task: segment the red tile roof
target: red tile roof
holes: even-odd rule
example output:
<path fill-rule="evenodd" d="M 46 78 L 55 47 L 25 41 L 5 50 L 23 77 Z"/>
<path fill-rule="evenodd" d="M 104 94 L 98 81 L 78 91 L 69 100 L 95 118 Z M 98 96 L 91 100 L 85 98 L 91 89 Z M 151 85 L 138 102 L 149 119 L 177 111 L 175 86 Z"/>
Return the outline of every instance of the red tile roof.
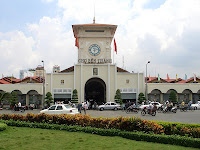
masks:
<path fill-rule="evenodd" d="M 25 77 L 25 78 L 21 80 L 22 79 L 15 79 L 17 78 L 12 79 L 12 83 L 11 82 L 11 78 L 9 77 L 5 77 L 1 79 L 0 80 L 0 84 L 12 84 L 20 83 L 28 79 L 29 80 L 33 80 L 39 83 L 43 83 L 43 78 L 42 76 L 40 81 L 40 77 Z"/>
<path fill-rule="evenodd" d="M 0 79 L 0 84 L 12 84 L 2 79 Z"/>

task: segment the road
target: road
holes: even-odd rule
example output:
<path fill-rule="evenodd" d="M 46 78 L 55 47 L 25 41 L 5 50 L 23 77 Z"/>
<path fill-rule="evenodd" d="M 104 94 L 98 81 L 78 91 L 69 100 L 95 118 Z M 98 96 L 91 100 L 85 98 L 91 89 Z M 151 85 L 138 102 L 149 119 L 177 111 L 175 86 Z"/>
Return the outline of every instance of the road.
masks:
<path fill-rule="evenodd" d="M 143 119 L 149 120 L 166 121 L 172 122 L 189 123 L 200 123 L 200 110 L 196 110 L 192 112 L 190 111 L 184 112 L 180 112 L 180 110 L 177 111 L 177 113 L 173 113 L 169 112 L 164 114 L 165 113 L 157 113 L 156 116 L 147 115 L 143 116 L 142 116 L 140 112 L 137 114 L 133 113 L 127 114 L 127 113 L 120 110 L 116 111 L 111 110 L 103 111 L 91 110 L 87 110 L 87 112 L 86 113 L 92 117 L 104 117 L 108 118 L 119 117 L 123 116 L 124 117 L 133 117 L 131 116 L 139 117 Z M 26 115 L 24 114 L 31 113 L 37 114 L 41 111 L 39 110 L 26 110 L 24 113 L 18 112 L 15 113 Z M 0 110 L 0 114 L 7 113 L 9 114 L 13 114 L 11 110 Z M 82 113 L 83 115 L 83 112 Z"/>

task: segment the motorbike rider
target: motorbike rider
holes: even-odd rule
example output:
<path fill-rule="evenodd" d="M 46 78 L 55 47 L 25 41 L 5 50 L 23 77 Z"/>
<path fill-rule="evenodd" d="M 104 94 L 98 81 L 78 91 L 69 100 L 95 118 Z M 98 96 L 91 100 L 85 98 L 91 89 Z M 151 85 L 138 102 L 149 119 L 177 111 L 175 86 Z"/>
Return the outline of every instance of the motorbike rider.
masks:
<path fill-rule="evenodd" d="M 173 107 L 173 103 L 171 102 L 170 101 L 167 105 L 167 110 L 170 111 L 171 111 L 172 107 Z"/>
<path fill-rule="evenodd" d="M 148 108 L 150 112 L 151 115 L 152 113 L 153 106 L 152 103 L 150 103 Z"/>

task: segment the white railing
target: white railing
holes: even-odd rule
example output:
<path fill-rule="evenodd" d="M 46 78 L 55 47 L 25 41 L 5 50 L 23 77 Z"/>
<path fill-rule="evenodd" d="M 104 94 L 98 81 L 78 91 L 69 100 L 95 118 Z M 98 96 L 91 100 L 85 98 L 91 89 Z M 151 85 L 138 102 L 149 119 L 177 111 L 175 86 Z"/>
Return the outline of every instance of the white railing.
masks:
<path fill-rule="evenodd" d="M 120 93 L 137 93 L 137 88 L 123 88 L 119 90 L 122 92 Z"/>
<path fill-rule="evenodd" d="M 72 89 L 70 88 L 54 88 L 53 91 L 53 93 L 57 94 L 56 93 L 70 94 L 72 93 Z"/>

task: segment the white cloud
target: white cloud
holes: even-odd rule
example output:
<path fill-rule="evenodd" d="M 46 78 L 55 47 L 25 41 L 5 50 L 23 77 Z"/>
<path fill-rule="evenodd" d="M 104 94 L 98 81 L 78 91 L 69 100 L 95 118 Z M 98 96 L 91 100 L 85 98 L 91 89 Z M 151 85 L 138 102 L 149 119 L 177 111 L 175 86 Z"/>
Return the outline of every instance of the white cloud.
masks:
<path fill-rule="evenodd" d="M 2 58 L 1 59 L 1 64 L 5 64 L 6 65 L 1 65 L 2 70 L 2 74 L 7 75 L 15 74 L 15 75 L 19 73 L 19 69 L 25 67 L 29 67 L 33 65 L 37 60 L 40 56 L 40 55 L 33 51 L 32 50 L 32 46 L 34 45 L 34 41 L 32 37 L 26 37 L 23 32 L 17 31 L 12 31 L 14 32 L 4 33 L 6 34 L 1 33 L 0 35 L 0 39 L 1 39 L 6 36 L 6 40 L 1 40 L 0 43 L 0 49 Z"/>
<path fill-rule="evenodd" d="M 200 32 L 200 0 L 167 0 L 162 4 L 156 8 L 146 8 L 145 6 L 151 2 L 151 0 L 124 0 L 126 1 L 118 0 L 95 0 L 95 14 L 97 23 L 117 24 L 118 28 L 115 36 L 118 48 L 118 53 L 115 57 L 115 61 L 121 68 L 122 64 L 122 58 L 124 55 L 126 68 L 130 71 L 141 72 L 145 71 L 145 64 L 149 59 L 151 62 L 148 72 L 153 76 L 158 73 L 165 78 L 167 73 L 173 78 L 177 74 L 184 78 L 184 74 L 187 73 L 189 77 L 194 72 L 200 75 L 197 69 L 198 68 L 199 60 L 195 55 L 190 56 L 192 52 L 198 53 L 197 47 L 199 47 L 200 39 L 198 35 Z M 94 0 L 87 0 L 83 1 L 79 0 L 74 1 L 68 0 L 58 0 L 57 5 L 59 9 L 57 17 L 43 17 L 36 23 L 27 25 L 28 29 L 26 32 L 28 32 L 30 36 L 26 36 L 22 31 L 18 31 L 6 33 L 0 33 L 0 51 L 5 53 L 3 61 L 6 61 L 9 67 L 2 69 L 5 72 L 11 73 L 13 68 L 21 68 L 25 67 L 24 62 L 28 64 L 27 66 L 36 67 L 44 59 L 47 71 L 51 71 L 53 64 L 61 65 L 61 69 L 64 69 L 74 64 L 77 60 L 77 50 L 74 44 L 74 39 L 71 26 L 73 24 L 77 24 L 92 23 L 94 12 Z M 19 56 L 17 59 L 15 54 L 16 48 L 20 54 L 24 53 L 26 57 Z M 50 2 L 53 0 L 42 0 L 46 2 Z M 192 56 L 192 61 L 186 62 L 187 59 L 191 59 Z"/>

